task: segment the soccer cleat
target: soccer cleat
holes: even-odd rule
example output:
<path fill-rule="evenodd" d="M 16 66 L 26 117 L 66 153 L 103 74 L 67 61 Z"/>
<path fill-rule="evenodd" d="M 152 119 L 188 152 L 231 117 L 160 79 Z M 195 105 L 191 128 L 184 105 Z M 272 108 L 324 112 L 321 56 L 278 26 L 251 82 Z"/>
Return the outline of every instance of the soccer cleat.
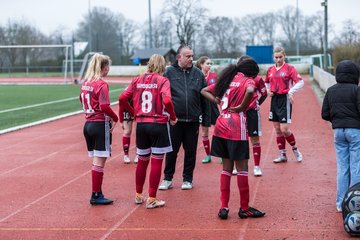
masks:
<path fill-rule="evenodd" d="M 101 192 L 93 192 L 90 200 L 90 204 L 93 205 L 108 205 L 113 203 L 113 200 L 108 199 L 107 200 Z"/>
<path fill-rule="evenodd" d="M 218 215 L 219 218 L 225 220 L 228 218 L 229 209 L 227 208 L 223 208 L 219 210 Z"/>
<path fill-rule="evenodd" d="M 188 181 L 184 181 L 182 184 L 181 189 L 184 190 L 189 190 L 193 188 L 193 184 L 192 183 Z"/>
<path fill-rule="evenodd" d="M 342 212 L 342 207 L 336 207 L 337 212 Z"/>
<path fill-rule="evenodd" d="M 138 162 L 138 156 L 137 154 L 134 160 L 134 163 L 137 164 Z"/>
<path fill-rule="evenodd" d="M 146 202 L 146 208 L 149 209 L 157 208 L 165 206 L 165 201 L 155 198 L 149 197 Z"/>
<path fill-rule="evenodd" d="M 287 162 L 287 156 L 282 154 L 281 153 L 278 157 L 273 160 L 274 163 L 278 163 Z"/>
<path fill-rule="evenodd" d="M 135 199 L 135 203 L 138 204 L 142 204 L 144 202 L 144 198 L 142 194 L 138 193 L 136 193 Z"/>
<path fill-rule="evenodd" d="M 238 215 L 241 219 L 252 218 L 257 218 L 262 217 L 266 214 L 265 213 L 258 210 L 254 208 L 250 207 L 248 208 L 250 209 L 245 210 L 239 209 Z"/>
<path fill-rule="evenodd" d="M 131 161 L 128 155 L 124 155 L 123 160 L 125 164 L 129 164 Z"/>
<path fill-rule="evenodd" d="M 294 154 L 297 161 L 300 162 L 301 162 L 303 158 L 302 154 L 299 150 L 298 148 L 294 148 L 293 151 Z"/>
<path fill-rule="evenodd" d="M 258 166 L 254 166 L 253 173 L 254 171 L 254 176 L 262 176 L 262 172 L 260 167 Z"/>
<path fill-rule="evenodd" d="M 202 163 L 207 164 L 205 163 L 210 163 L 211 162 L 211 158 L 210 155 L 207 155 L 202 161 Z"/>
<path fill-rule="evenodd" d="M 163 180 L 159 186 L 159 188 L 157 189 L 162 190 L 167 190 L 172 188 L 172 181 L 164 180 Z"/>

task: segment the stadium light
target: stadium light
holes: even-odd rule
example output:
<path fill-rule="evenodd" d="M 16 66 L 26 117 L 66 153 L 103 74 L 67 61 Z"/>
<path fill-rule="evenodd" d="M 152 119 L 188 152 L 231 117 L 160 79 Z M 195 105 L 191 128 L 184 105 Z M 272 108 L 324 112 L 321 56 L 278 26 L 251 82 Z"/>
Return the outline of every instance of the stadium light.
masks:
<path fill-rule="evenodd" d="M 324 56 L 324 70 L 327 70 L 328 66 L 328 61 L 327 56 L 328 48 L 327 44 L 328 46 L 328 4 L 327 0 L 323 0 L 325 1 L 320 4 L 324 7 L 324 50 L 323 48 Z"/>
<path fill-rule="evenodd" d="M 296 0 L 296 29 L 297 27 L 296 34 L 296 55 L 299 56 L 300 46 L 299 31 L 299 13 L 298 0 Z"/>
<path fill-rule="evenodd" d="M 148 0 L 149 17 L 149 48 L 152 48 L 152 30 L 151 15 L 151 0 Z"/>
<path fill-rule="evenodd" d="M 88 38 L 89 36 L 89 52 L 92 52 L 92 23 L 91 19 L 92 21 L 91 12 L 91 0 L 89 0 L 88 2 L 88 6 L 89 22 L 89 31 L 88 36 L 89 34 Z"/>

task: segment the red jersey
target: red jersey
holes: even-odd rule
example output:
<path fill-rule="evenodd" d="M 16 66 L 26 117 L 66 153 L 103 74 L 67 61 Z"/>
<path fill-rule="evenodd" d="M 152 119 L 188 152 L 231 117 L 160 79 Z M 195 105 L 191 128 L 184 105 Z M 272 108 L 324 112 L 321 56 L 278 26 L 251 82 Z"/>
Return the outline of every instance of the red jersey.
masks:
<path fill-rule="evenodd" d="M 276 70 L 276 66 L 273 66 L 268 69 L 267 74 L 265 79 L 265 83 L 269 83 L 270 85 L 270 91 L 277 94 L 287 94 L 292 86 L 294 84 L 298 82 L 303 79 L 301 77 L 293 66 L 286 63 L 283 66 Z"/>
<path fill-rule="evenodd" d="M 107 115 L 101 110 L 100 105 L 110 105 L 109 92 L 109 88 L 107 83 L 104 80 L 100 79 L 99 80 L 90 82 L 91 81 L 83 81 L 80 92 L 80 101 L 83 107 L 83 110 L 85 114 L 86 121 L 104 121 L 109 119 L 105 119 Z"/>
<path fill-rule="evenodd" d="M 165 109 L 163 102 L 163 97 L 167 96 L 171 98 L 170 84 L 168 79 L 156 73 L 147 73 L 135 78 L 134 78 L 131 84 L 125 90 L 121 95 L 127 99 L 131 98 L 133 100 L 134 114 L 137 122 L 160 123 L 167 123 L 169 120 L 169 113 Z"/>
<path fill-rule="evenodd" d="M 212 84 L 216 83 L 217 76 L 216 72 L 208 72 L 207 76 L 205 78 L 208 86 Z"/>
<path fill-rule="evenodd" d="M 234 78 L 230 84 L 228 89 L 222 98 L 221 103 L 221 112 L 216 122 L 213 135 L 226 139 L 233 140 L 246 140 L 248 139 L 246 123 L 246 116 L 243 112 L 237 113 L 233 113 L 228 111 L 229 107 L 235 107 L 241 104 L 246 93 L 247 87 L 254 87 L 255 89 L 255 84 L 252 78 L 245 77 L 242 73 L 238 73 Z M 214 93 L 215 85 L 214 83 L 207 88 L 211 91 L 210 92 Z"/>
<path fill-rule="evenodd" d="M 258 105 L 258 101 L 259 97 L 263 96 L 267 94 L 267 92 L 265 84 L 263 80 L 260 76 L 256 76 L 258 77 L 254 78 L 255 88 L 254 94 L 250 104 L 249 103 L 249 107 L 246 109 L 257 109 L 259 104 Z"/>

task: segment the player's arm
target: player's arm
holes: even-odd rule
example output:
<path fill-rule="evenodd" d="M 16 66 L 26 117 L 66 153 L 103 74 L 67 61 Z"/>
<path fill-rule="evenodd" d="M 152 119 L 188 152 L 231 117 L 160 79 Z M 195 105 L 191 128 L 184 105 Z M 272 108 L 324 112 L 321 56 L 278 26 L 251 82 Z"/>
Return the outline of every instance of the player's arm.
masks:
<path fill-rule="evenodd" d="M 291 96 L 304 86 L 304 82 L 301 77 L 298 73 L 294 67 L 291 70 L 291 78 L 294 83 L 295 81 L 295 83 L 291 88 L 288 93 Z"/>
<path fill-rule="evenodd" d="M 259 90 L 260 94 L 260 96 L 258 100 L 259 105 L 260 105 L 264 102 L 267 97 L 267 92 L 264 80 L 261 78 L 260 78 L 257 85 L 257 89 Z"/>
<path fill-rule="evenodd" d="M 213 102 L 217 104 L 220 104 L 220 99 L 214 95 L 213 94 L 209 88 L 210 87 L 206 87 L 201 90 L 201 95 L 205 98 L 211 102 Z"/>
<path fill-rule="evenodd" d="M 230 107 L 229 110 L 231 112 L 244 112 L 248 107 L 252 100 L 254 93 L 254 87 L 250 85 L 250 86 L 247 87 L 245 95 L 243 100 L 240 105 L 239 105 L 235 107 Z"/>
<path fill-rule="evenodd" d="M 100 110 L 107 115 L 115 122 L 119 121 L 118 120 L 118 116 L 115 113 L 111 108 L 110 106 L 109 93 L 108 95 L 109 90 L 107 85 L 105 85 L 100 89 L 99 94 L 99 98 Z"/>

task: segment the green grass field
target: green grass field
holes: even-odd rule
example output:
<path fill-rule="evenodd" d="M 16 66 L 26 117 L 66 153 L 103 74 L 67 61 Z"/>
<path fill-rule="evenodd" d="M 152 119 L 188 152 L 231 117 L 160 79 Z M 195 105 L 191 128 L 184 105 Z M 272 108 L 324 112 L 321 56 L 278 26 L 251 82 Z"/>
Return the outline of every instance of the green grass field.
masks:
<path fill-rule="evenodd" d="M 80 85 L 4 85 L 0 87 L 0 130 L 30 123 L 52 117 L 82 110 L 82 107 L 79 100 Z M 116 102 L 119 95 L 124 89 L 126 87 L 122 85 L 110 85 L 110 98 L 111 102 Z"/>

